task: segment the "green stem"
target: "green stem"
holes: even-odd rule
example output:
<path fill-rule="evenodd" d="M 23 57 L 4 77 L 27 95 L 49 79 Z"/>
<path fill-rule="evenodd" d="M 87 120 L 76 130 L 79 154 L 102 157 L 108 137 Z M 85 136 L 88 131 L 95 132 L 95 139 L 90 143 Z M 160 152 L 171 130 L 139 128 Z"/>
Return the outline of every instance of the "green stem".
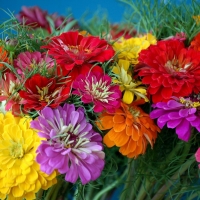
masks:
<path fill-rule="evenodd" d="M 143 200 L 146 196 L 147 192 L 147 190 L 148 192 L 151 187 L 153 182 L 149 180 L 151 179 L 150 178 L 146 178 L 144 181 L 144 184 L 141 184 L 141 186 L 138 194 L 136 198 L 136 200 Z"/>
<path fill-rule="evenodd" d="M 50 200 L 50 199 L 52 200 L 57 199 L 55 197 L 55 193 L 59 192 L 57 191 L 58 189 L 56 188 L 60 188 L 62 186 L 61 182 L 62 180 L 58 178 L 58 182 L 49 189 L 46 196 L 45 195 L 45 200 Z M 54 199 L 53 198 L 54 196 Z"/>
<path fill-rule="evenodd" d="M 43 189 L 40 189 L 37 193 L 37 195 L 36 200 L 41 200 L 43 195 Z"/>
<path fill-rule="evenodd" d="M 104 189 L 103 189 L 98 193 L 97 193 L 93 199 L 93 200 L 97 200 L 105 193 L 109 191 L 118 185 L 124 178 L 127 173 L 128 170 L 126 169 L 119 179 L 118 179 L 115 181 L 110 185 Z"/>
<path fill-rule="evenodd" d="M 129 199 L 132 200 L 136 198 L 136 194 L 138 193 L 140 184 L 141 184 L 141 180 L 142 176 L 140 175 L 139 174 L 135 182 L 134 183 L 134 187 L 131 191 Z"/>
<path fill-rule="evenodd" d="M 195 162 L 195 158 L 193 154 L 182 166 L 170 179 L 170 180 L 167 181 L 165 185 L 163 185 L 160 189 L 155 195 L 152 199 L 153 200 L 157 200 L 161 199 L 161 198 L 166 191 L 168 190 L 171 185 L 172 187 L 173 182 L 189 168 L 191 164 Z"/>
<path fill-rule="evenodd" d="M 51 198 L 51 200 L 57 200 L 58 198 L 58 196 L 60 189 L 63 185 L 63 180 L 61 179 L 59 179 L 57 185 L 56 183 L 56 187 L 53 194 Z"/>

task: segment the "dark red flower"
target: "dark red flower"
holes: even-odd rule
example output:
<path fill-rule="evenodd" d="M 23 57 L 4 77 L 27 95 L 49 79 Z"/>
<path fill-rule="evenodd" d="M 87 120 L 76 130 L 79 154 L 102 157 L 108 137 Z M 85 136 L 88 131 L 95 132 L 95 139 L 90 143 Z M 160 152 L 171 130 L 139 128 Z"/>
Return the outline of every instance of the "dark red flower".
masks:
<path fill-rule="evenodd" d="M 24 106 L 25 111 L 26 110 L 32 110 L 32 109 L 36 110 L 40 110 L 44 108 L 46 106 L 48 106 L 52 108 L 56 108 L 57 106 L 63 102 L 68 98 L 70 94 L 71 84 L 68 79 L 58 78 L 49 78 L 42 76 L 39 74 L 35 74 L 25 82 L 25 90 L 21 90 L 19 93 L 20 97 L 23 98 L 21 102 Z"/>
<path fill-rule="evenodd" d="M 25 23 L 25 25 L 28 25 L 33 27 L 34 28 L 38 28 L 40 27 L 49 30 L 49 24 L 46 18 L 48 14 L 47 11 L 44 11 L 42 10 L 37 6 L 30 7 L 22 6 L 22 9 L 16 17 L 21 23 Z"/>
<path fill-rule="evenodd" d="M 76 31 L 70 31 L 57 36 L 53 37 L 51 42 L 47 45 L 42 47 L 48 49 L 48 54 L 54 57 L 56 61 L 63 69 L 63 71 L 67 71 L 74 79 L 81 73 L 87 73 L 92 68 L 94 63 L 99 62 L 104 62 L 109 60 L 113 57 L 115 53 L 111 45 L 108 44 L 106 40 L 93 36 L 85 36 L 81 35 Z M 93 67 L 100 71 L 99 67 Z"/>
<path fill-rule="evenodd" d="M 200 75 L 200 53 L 192 49 L 187 49 L 181 40 L 170 40 L 160 41 L 155 45 L 150 46 L 147 50 L 142 50 L 139 56 L 139 63 L 136 67 L 136 71 L 139 71 L 138 75 L 142 77 L 143 84 L 147 84 L 148 88 L 148 93 L 152 96 L 152 100 L 154 103 L 162 101 L 168 101 L 172 96 L 181 97 L 185 97 L 189 95 L 193 92 L 198 93 L 200 92 L 200 81 L 199 83 Z"/>

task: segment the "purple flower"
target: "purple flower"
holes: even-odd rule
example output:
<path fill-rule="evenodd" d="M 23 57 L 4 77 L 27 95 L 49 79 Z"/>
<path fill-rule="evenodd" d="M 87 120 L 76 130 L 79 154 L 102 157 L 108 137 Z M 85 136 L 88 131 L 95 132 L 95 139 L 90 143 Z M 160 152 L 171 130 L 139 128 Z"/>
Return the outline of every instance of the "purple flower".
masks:
<path fill-rule="evenodd" d="M 120 107 L 121 97 L 121 92 L 118 85 L 112 85 L 111 82 L 111 77 L 98 72 L 90 72 L 89 74 L 85 75 L 79 75 L 75 80 L 72 86 L 75 90 L 71 93 L 82 97 L 81 98 L 82 102 L 87 103 L 93 103 L 94 105 L 94 112 L 101 112 L 104 110 L 111 113 L 115 111 L 115 109 L 119 108 Z"/>
<path fill-rule="evenodd" d="M 101 143 L 102 139 L 101 135 L 93 130 L 91 124 L 87 122 L 82 108 L 78 108 L 76 111 L 73 104 L 66 104 L 62 107 L 58 106 L 55 110 L 48 107 L 46 107 L 40 112 L 40 116 L 35 120 L 31 122 L 31 127 L 35 129 L 39 130 L 38 135 L 41 137 L 45 138 L 40 145 L 37 150 L 37 155 L 36 160 L 40 165 L 42 171 L 48 174 L 52 173 L 56 168 L 61 174 L 65 174 L 65 180 L 70 182 L 75 183 L 80 176 L 82 184 L 86 184 L 90 181 L 95 180 L 99 177 L 104 167 L 104 159 L 105 155 L 103 151 L 102 152 L 103 147 Z"/>
<path fill-rule="evenodd" d="M 190 137 L 191 133 L 191 128 L 194 127 L 199 131 L 200 131 L 200 114 L 199 110 L 200 106 L 200 103 L 198 102 L 193 101 L 188 98 L 187 99 L 181 98 L 180 99 L 176 98 L 174 100 L 170 100 L 167 102 L 160 102 L 153 105 L 154 109 L 150 114 L 150 118 L 154 119 L 158 118 L 157 123 L 160 128 L 163 128 L 166 124 L 168 128 L 175 128 L 177 134 L 179 139 L 186 141 L 188 141 Z"/>

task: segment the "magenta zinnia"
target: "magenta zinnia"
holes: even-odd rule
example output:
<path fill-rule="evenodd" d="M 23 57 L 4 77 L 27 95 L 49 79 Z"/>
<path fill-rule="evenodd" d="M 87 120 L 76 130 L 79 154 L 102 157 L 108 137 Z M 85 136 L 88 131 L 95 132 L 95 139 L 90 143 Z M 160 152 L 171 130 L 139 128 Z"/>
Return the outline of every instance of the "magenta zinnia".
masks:
<path fill-rule="evenodd" d="M 89 72 L 91 68 L 93 68 L 93 64 L 97 62 L 104 62 L 110 60 L 114 55 L 114 51 L 111 45 L 109 45 L 107 41 L 98 37 L 92 36 L 84 36 L 80 34 L 76 31 L 71 31 L 60 34 L 62 35 L 56 36 L 52 38 L 50 43 L 42 48 L 49 49 L 48 54 L 54 57 L 57 63 L 58 64 L 63 67 L 63 71 L 67 71 L 70 72 L 70 76 L 76 78 L 79 74 L 83 74 Z M 96 66 L 94 68 L 98 67 Z"/>
<path fill-rule="evenodd" d="M 71 93 L 80 96 L 83 103 L 93 103 L 94 105 L 94 112 L 101 112 L 105 110 L 109 112 L 114 112 L 116 108 L 119 108 L 120 104 L 121 92 L 118 85 L 112 85 L 111 82 L 112 82 L 110 77 L 101 73 L 92 73 L 92 72 L 86 75 L 79 75 L 75 80 L 72 87 L 76 90 Z"/>
<path fill-rule="evenodd" d="M 45 54 L 41 54 L 40 52 L 30 52 L 26 51 L 28 52 L 23 52 L 18 55 L 14 62 L 14 65 L 18 73 L 19 74 L 24 77 L 26 77 L 26 75 L 30 75 L 30 73 L 34 70 L 36 70 L 36 72 L 42 72 L 51 73 L 51 72 L 53 69 L 54 65 L 54 61 L 49 57 Z"/>
<path fill-rule="evenodd" d="M 184 97 L 189 95 L 193 92 L 198 93 L 200 92 L 200 84 L 199 80 L 200 74 L 200 52 L 190 49 L 185 48 L 184 43 L 179 40 L 172 39 L 170 40 L 160 41 L 155 45 L 150 46 L 147 50 L 142 50 L 139 56 L 139 64 L 137 67 L 139 74 L 142 78 L 142 82 L 148 86 L 148 92 L 152 97 L 152 101 L 155 103 L 163 101 L 167 102 L 172 96 L 180 97 Z"/>
<path fill-rule="evenodd" d="M 82 108 L 78 108 L 76 111 L 73 104 L 66 104 L 62 107 L 59 106 L 57 109 L 52 109 L 48 107 L 44 108 L 40 113 L 40 116 L 35 120 L 31 122 L 31 127 L 39 131 L 39 136 L 45 138 L 42 142 L 37 150 L 38 154 L 36 160 L 41 166 L 41 170 L 48 174 L 52 173 L 56 169 L 62 174 L 66 174 L 65 180 L 70 182 L 75 183 L 80 176 L 82 184 L 86 184 L 90 181 L 95 180 L 99 177 L 104 166 L 104 152 L 102 151 L 103 147 L 101 142 L 102 140 L 100 134 L 94 131 L 91 124 L 87 122 Z"/>
<path fill-rule="evenodd" d="M 195 101 L 195 99 L 185 98 L 177 98 L 170 100 L 167 102 L 160 102 L 152 106 L 156 109 L 150 113 L 150 118 L 154 119 L 158 118 L 157 123 L 160 128 L 163 128 L 166 124 L 168 128 L 172 128 L 175 129 L 176 133 L 177 134 L 179 139 L 186 141 L 188 141 L 191 135 L 192 127 L 196 128 L 199 132 L 200 130 L 200 109 L 200 103 L 199 101 Z"/>

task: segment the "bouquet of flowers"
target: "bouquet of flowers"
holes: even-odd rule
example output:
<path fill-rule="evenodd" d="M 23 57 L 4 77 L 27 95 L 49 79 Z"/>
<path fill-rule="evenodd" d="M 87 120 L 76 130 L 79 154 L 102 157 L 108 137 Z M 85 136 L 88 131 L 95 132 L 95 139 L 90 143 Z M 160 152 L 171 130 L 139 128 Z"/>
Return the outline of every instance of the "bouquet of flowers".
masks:
<path fill-rule="evenodd" d="M 144 0 L 140 1 L 121 0 L 131 8 L 128 18 L 123 24 L 111 24 L 106 21 L 95 18 L 83 23 L 78 23 L 72 16 L 65 18 L 56 14 L 49 14 L 38 7 L 22 7 L 22 11 L 16 16 L 10 14 L 10 19 L 1 24 L 0 59 L 0 198 L 10 200 L 27 200 L 40 199 L 47 200 L 84 199 L 104 200 L 112 198 L 126 200 L 194 199 L 200 195 L 199 177 L 200 147 L 200 31 L 199 4 L 193 0 L 189 7 L 184 4 L 178 5 L 155 1 L 151 3 Z"/>

